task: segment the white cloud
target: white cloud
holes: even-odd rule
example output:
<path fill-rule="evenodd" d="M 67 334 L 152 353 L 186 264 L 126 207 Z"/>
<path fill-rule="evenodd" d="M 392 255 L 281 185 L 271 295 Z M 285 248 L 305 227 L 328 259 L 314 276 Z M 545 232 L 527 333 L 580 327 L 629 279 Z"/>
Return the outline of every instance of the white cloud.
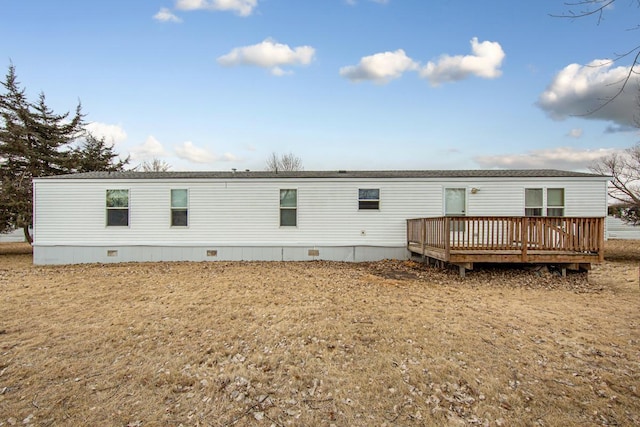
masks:
<path fill-rule="evenodd" d="M 420 71 L 421 77 L 428 79 L 432 86 L 437 86 L 443 83 L 463 80 L 471 76 L 475 76 L 487 79 L 491 79 L 499 77 L 502 73 L 500 68 L 505 57 L 505 54 L 500 44 L 496 42 L 487 41 L 479 42 L 475 36 L 471 41 L 472 54 L 463 56 L 459 55 L 455 56 L 443 55 L 439 58 L 437 62 L 429 62 Z"/>
<path fill-rule="evenodd" d="M 170 11 L 170 9 L 166 8 L 162 8 L 153 16 L 153 20 L 154 19 L 161 22 L 173 22 L 178 23 L 182 22 L 182 19 L 181 19 Z"/>
<path fill-rule="evenodd" d="M 106 142 L 110 143 L 114 145 L 123 141 L 127 139 L 127 135 L 124 129 L 119 125 L 114 125 L 97 122 L 89 122 L 85 127 L 85 129 L 98 139 L 104 138 Z"/>
<path fill-rule="evenodd" d="M 640 79 L 636 74 L 630 72 L 630 68 L 623 66 L 612 68 L 613 63 L 609 60 L 595 60 L 585 66 L 577 64 L 570 64 L 560 71 L 543 93 L 539 97 L 536 104 L 552 118 L 556 120 L 563 120 L 570 116 L 580 116 L 586 119 L 611 121 L 624 127 L 634 125 L 637 105 L 637 90 Z M 611 102 L 603 105 L 619 91 L 629 75 L 629 80 L 626 85 L 626 89 Z"/>
<path fill-rule="evenodd" d="M 223 11 L 232 11 L 241 16 L 249 16 L 257 6 L 259 0 L 176 0 L 176 8 L 182 10 L 200 10 Z"/>
<path fill-rule="evenodd" d="M 211 153 L 207 150 L 202 148 L 196 147 L 191 141 L 187 141 L 175 147 L 176 155 L 181 159 L 189 161 L 195 163 L 211 163 L 217 160 L 216 159 L 215 155 Z"/>
<path fill-rule="evenodd" d="M 154 158 L 159 158 L 168 156 L 168 152 L 164 148 L 162 145 L 154 136 L 150 135 L 143 144 L 132 148 L 130 151 L 130 153 L 132 160 L 150 160 Z"/>
<path fill-rule="evenodd" d="M 289 70 L 284 70 L 279 67 L 273 67 L 270 71 L 272 75 L 279 77 L 293 74 L 293 71 Z"/>
<path fill-rule="evenodd" d="M 235 155 L 231 153 L 227 152 L 228 153 L 224 153 L 221 159 L 222 161 L 229 162 L 233 162 L 241 160 Z"/>
<path fill-rule="evenodd" d="M 551 149 L 533 150 L 525 153 L 488 156 L 478 156 L 474 158 L 474 161 L 483 168 L 500 168 L 513 169 L 542 168 L 546 169 L 551 168 L 569 170 L 585 169 L 596 160 L 604 156 L 612 154 L 616 150 L 612 149 L 580 150 L 569 147 L 559 147 Z"/>
<path fill-rule="evenodd" d="M 581 128 L 573 128 L 575 129 L 571 129 L 567 135 L 568 136 L 574 138 L 580 138 L 583 134 L 583 129 Z"/>
<path fill-rule="evenodd" d="M 394 79 L 401 77 L 404 72 L 418 69 L 418 64 L 405 54 L 405 50 L 399 49 L 393 52 L 388 52 L 379 53 L 361 58 L 359 64 L 355 65 L 342 67 L 339 71 L 340 75 L 354 82 L 370 80 L 378 84 L 385 84 Z"/>
<path fill-rule="evenodd" d="M 269 69 L 272 74 L 279 76 L 290 73 L 290 71 L 281 70 L 281 66 L 307 65 L 314 59 L 315 49 L 310 46 L 300 46 L 293 49 L 287 45 L 278 43 L 271 39 L 267 39 L 262 42 L 257 44 L 243 47 L 235 48 L 229 53 L 218 58 L 217 61 L 220 65 L 229 67 L 233 66 L 244 65 L 256 66 Z"/>

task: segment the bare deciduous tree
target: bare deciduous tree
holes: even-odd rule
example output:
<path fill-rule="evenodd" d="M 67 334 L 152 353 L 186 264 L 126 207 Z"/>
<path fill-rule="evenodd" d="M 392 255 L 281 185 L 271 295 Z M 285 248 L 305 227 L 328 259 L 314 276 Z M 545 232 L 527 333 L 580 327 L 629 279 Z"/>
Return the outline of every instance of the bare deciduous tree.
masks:
<path fill-rule="evenodd" d="M 301 158 L 291 153 L 279 155 L 274 151 L 268 158 L 266 162 L 266 170 L 275 172 L 282 171 L 299 171 L 303 170 L 302 162 Z"/>
<path fill-rule="evenodd" d="M 164 172 L 168 171 L 171 167 L 166 161 L 154 158 L 149 161 L 144 161 L 135 168 L 144 172 Z"/>
<path fill-rule="evenodd" d="M 612 154 L 604 157 L 593 163 L 589 168 L 592 172 L 610 176 L 611 180 L 608 193 L 610 198 L 616 201 L 611 207 L 615 215 L 632 224 L 640 224 L 640 143 L 621 152 Z M 582 18 L 595 17 L 598 25 L 605 19 L 605 14 L 614 9 L 613 5 L 618 0 L 574 0 L 576 1 L 563 3 L 567 9 L 566 13 L 551 16 L 559 18 L 578 19 Z M 640 73 L 640 43 L 634 43 L 634 47 L 621 53 L 615 54 L 610 63 L 606 63 L 602 65 L 609 65 L 614 62 L 629 61 L 628 71 L 616 85 L 617 87 L 613 95 L 607 98 L 594 110 L 587 113 L 590 114 L 603 108 L 620 96 L 630 84 L 633 77 Z M 625 28 L 620 30 L 640 30 L 640 24 L 632 28 Z M 640 0 L 631 0 L 630 4 L 635 3 L 636 7 L 640 7 Z M 636 126 L 640 126 L 640 122 L 636 118 Z"/>
<path fill-rule="evenodd" d="M 618 0 L 577 0 L 570 2 L 564 2 L 567 12 L 559 14 L 550 14 L 550 16 L 557 18 L 577 19 L 591 17 L 596 17 L 598 26 L 605 18 L 606 11 L 613 9 L 614 3 Z M 587 113 L 587 115 L 596 112 L 611 103 L 623 93 L 631 81 L 632 77 L 640 73 L 640 44 L 634 43 L 634 47 L 621 53 L 616 53 L 610 61 L 600 64 L 603 66 L 607 66 L 613 63 L 623 61 L 628 58 L 631 58 L 628 72 L 625 75 L 620 81 L 616 83 L 617 87 L 613 95 L 603 99 L 601 104 L 595 109 Z M 640 29 L 640 23 L 633 28 L 626 28 L 621 30 L 636 30 Z M 633 0 L 637 7 L 640 7 L 640 0 Z"/>
<path fill-rule="evenodd" d="M 640 224 L 640 142 L 634 146 L 625 150 L 624 152 L 611 154 L 600 159 L 589 167 L 592 172 L 612 177 L 608 193 L 611 198 L 617 201 L 618 208 L 616 211 L 616 215 L 628 222 L 635 224 Z"/>

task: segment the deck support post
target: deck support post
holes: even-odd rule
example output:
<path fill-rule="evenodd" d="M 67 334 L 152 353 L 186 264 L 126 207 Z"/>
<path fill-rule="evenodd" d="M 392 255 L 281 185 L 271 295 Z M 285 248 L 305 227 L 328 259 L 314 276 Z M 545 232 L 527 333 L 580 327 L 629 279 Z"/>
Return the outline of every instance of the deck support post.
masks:
<path fill-rule="evenodd" d="M 455 263 L 454 265 L 458 266 L 459 270 L 460 277 L 464 278 L 467 270 L 473 270 L 473 263 L 471 262 L 465 262 L 463 263 Z"/>

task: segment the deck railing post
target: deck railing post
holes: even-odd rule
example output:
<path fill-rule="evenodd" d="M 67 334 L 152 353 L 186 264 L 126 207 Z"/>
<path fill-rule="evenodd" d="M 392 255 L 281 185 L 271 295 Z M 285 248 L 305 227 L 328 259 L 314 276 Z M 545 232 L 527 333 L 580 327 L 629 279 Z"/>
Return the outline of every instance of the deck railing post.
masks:
<path fill-rule="evenodd" d="M 423 259 L 424 257 L 426 245 L 426 218 L 422 218 L 421 223 L 422 228 L 421 233 L 421 239 L 422 249 Z"/>
<path fill-rule="evenodd" d="M 450 252 L 451 228 L 451 218 L 447 217 L 443 220 L 445 220 L 444 235 L 445 252 L 445 256 L 447 263 L 450 259 Z"/>
<path fill-rule="evenodd" d="M 598 256 L 599 262 L 604 262 L 604 239 L 605 235 L 604 230 L 605 222 L 605 218 L 598 218 L 597 226 L 598 234 Z"/>
<path fill-rule="evenodd" d="M 522 262 L 527 262 L 528 235 L 529 233 L 529 219 L 526 217 L 523 218 L 523 223 L 521 229 L 521 239 L 522 245 L 521 252 Z"/>

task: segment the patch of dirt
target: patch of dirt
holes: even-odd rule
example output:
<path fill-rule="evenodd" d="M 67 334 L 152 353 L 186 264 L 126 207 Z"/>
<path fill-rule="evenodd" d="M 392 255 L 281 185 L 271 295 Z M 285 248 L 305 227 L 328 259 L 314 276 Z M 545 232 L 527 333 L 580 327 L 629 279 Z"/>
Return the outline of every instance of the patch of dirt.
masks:
<path fill-rule="evenodd" d="M 593 281 L 589 281 L 587 272 L 575 272 L 569 271 L 566 277 L 562 277 L 561 270 L 553 266 L 539 265 L 520 265 L 476 264 L 475 269 L 467 272 L 466 277 L 461 277 L 457 268 L 440 268 L 415 261 L 384 260 L 380 262 L 366 264 L 367 268 L 374 274 L 387 279 L 398 280 L 427 280 L 431 283 L 454 285 L 469 287 L 484 286 L 488 285 L 515 288 L 540 289 L 565 289 L 577 292 L 598 292 L 603 291 L 603 287 Z"/>
<path fill-rule="evenodd" d="M 552 269 L 481 266 L 461 278 L 456 270 L 441 270 L 411 261 L 383 261 L 374 263 L 290 262 L 131 263 L 102 265 L 33 266 L 30 255 L 0 248 L 0 414 L 0 426 L 27 425 L 214 426 L 367 425 L 530 425 L 535 426 L 640 425 L 640 323 L 637 242 L 609 241 L 605 262 L 588 273 L 571 273 L 565 279 Z"/>
<path fill-rule="evenodd" d="M 22 242 L 17 243 L 0 243 L 0 255 L 6 255 L 27 254 L 32 254 L 32 248 L 30 244 Z"/>
<path fill-rule="evenodd" d="M 609 261 L 627 261 L 640 262 L 640 241 L 634 240 L 608 240 L 605 245 L 605 259 Z"/>

